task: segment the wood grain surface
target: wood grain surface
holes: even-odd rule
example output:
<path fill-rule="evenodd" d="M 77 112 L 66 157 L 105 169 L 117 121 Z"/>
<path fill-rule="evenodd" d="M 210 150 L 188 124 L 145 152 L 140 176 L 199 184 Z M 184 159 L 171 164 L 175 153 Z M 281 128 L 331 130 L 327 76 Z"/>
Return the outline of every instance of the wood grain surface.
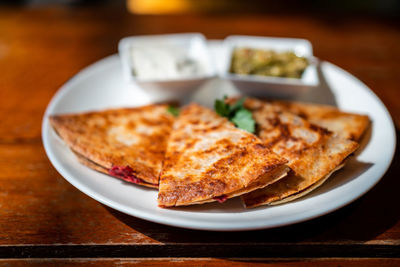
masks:
<path fill-rule="evenodd" d="M 187 266 L 248 265 L 254 261 L 221 259 L 215 258 L 271 258 L 257 262 L 266 266 L 273 263 L 279 266 L 308 266 L 309 262 L 326 266 L 392 266 L 399 265 L 400 249 L 399 192 L 400 156 L 398 150 L 387 174 L 372 190 L 355 202 L 331 214 L 306 222 L 276 229 L 230 233 L 194 231 L 156 224 L 126 215 L 102 205 L 80 192 L 62 178 L 52 166 L 46 156 L 41 141 L 41 120 L 46 106 L 59 87 L 82 68 L 104 57 L 117 52 L 117 43 L 120 38 L 131 35 L 182 32 L 202 32 L 209 38 L 219 39 L 231 34 L 241 34 L 306 38 L 312 42 L 315 55 L 347 70 L 372 88 L 388 108 L 397 126 L 400 126 L 399 84 L 400 70 L 400 28 L 394 21 L 357 17 L 329 17 L 300 15 L 231 15 L 133 16 L 123 9 L 96 7 L 44 8 L 0 7 L 0 241 L 0 266 L 38 265 L 42 264 L 68 266 L 73 264 L 95 266 L 142 264 L 147 265 L 174 264 Z M 131 258 L 168 257 L 168 259 L 127 259 Z M 71 258 L 75 260 L 49 260 L 45 258 Z M 293 258 L 302 258 L 276 261 L 272 258 Z M 189 259 L 180 257 L 205 257 L 204 259 Z M 4 258 L 35 258 L 39 259 L 8 259 Z"/>
<path fill-rule="evenodd" d="M 321 266 L 328 267 L 347 266 L 351 267 L 355 266 L 372 267 L 380 266 L 385 267 L 398 266 L 400 263 L 400 259 L 391 259 L 359 258 L 349 259 L 345 258 L 313 259 L 302 258 L 298 259 L 253 259 L 226 259 L 204 258 L 140 258 L 114 259 L 109 259 L 10 259 L 0 260 L 0 266 L 50 266 L 100 266 L 104 267 L 111 266 L 187 266 L 191 267 L 198 266 L 218 267 L 223 266 L 256 266 L 295 267 Z"/>

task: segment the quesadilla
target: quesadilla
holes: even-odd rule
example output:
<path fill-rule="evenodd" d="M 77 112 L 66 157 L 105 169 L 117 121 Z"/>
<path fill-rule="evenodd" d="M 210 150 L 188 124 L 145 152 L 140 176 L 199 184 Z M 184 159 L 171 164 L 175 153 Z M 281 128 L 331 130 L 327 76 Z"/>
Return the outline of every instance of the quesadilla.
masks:
<path fill-rule="evenodd" d="M 196 204 L 217 201 L 221 202 L 225 200 L 265 186 L 281 178 L 286 175 L 288 168 L 285 164 L 287 161 L 270 151 L 257 136 L 235 127 L 233 123 L 209 109 L 195 104 L 190 104 L 181 110 L 179 117 L 175 120 L 171 134 L 168 141 L 166 153 L 160 178 L 158 201 L 159 206 L 168 207 Z"/>
<path fill-rule="evenodd" d="M 129 182 L 156 188 L 165 152 L 168 137 L 170 133 L 174 118 L 167 111 L 168 106 L 159 104 L 135 108 L 126 108 L 75 114 L 54 115 L 49 118 L 51 124 L 57 133 L 78 157 L 79 161 L 85 165 L 97 171 L 111 175 Z"/>
<path fill-rule="evenodd" d="M 262 188 L 266 190 L 259 190 L 253 191 L 253 195 L 247 199 L 246 203 L 246 207 L 252 207 L 259 206 L 260 201 L 265 203 L 263 204 L 273 205 L 277 205 L 286 203 L 294 200 L 306 195 L 320 186 L 330 177 L 332 173 L 338 170 L 344 166 L 344 162 L 328 174 L 310 186 L 307 187 L 307 180 L 299 176 L 296 176 L 293 171 L 290 171 L 288 175 L 278 182 L 274 183 L 267 187 Z"/>
<path fill-rule="evenodd" d="M 370 124 L 369 116 L 340 111 L 338 108 L 332 106 L 317 104 L 283 101 L 274 101 L 273 103 L 280 106 L 285 110 L 295 114 L 312 123 L 329 130 L 343 138 L 355 141 L 359 141 L 363 134 Z"/>
<path fill-rule="evenodd" d="M 243 196 L 242 198 L 245 203 L 246 207 L 254 207 L 266 204 L 273 204 L 274 201 L 281 201 L 291 196 L 290 200 L 302 196 L 305 190 L 313 188 L 326 178 L 334 171 L 340 167 L 345 159 L 358 148 L 358 144 L 356 142 L 337 136 L 328 130 L 311 123 L 292 113 L 286 111 L 279 105 L 261 101 L 254 99 L 246 99 L 244 106 L 251 111 L 258 127 L 257 135 L 265 142 L 266 146 L 274 152 L 288 160 L 287 164 L 291 169 L 290 175 L 262 189 L 258 189 Z"/>

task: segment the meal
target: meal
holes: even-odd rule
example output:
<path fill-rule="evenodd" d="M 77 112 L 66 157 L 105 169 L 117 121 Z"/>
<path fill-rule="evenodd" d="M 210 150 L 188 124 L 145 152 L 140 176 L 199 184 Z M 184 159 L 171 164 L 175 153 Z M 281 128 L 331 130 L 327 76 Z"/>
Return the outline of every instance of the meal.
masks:
<path fill-rule="evenodd" d="M 50 123 L 58 134 L 76 155 L 81 163 L 95 170 L 141 186 L 158 188 L 158 206 L 166 208 L 211 202 L 223 202 L 228 199 L 240 196 L 246 208 L 284 203 L 305 195 L 322 184 L 331 174 L 339 169 L 345 164 L 346 160 L 358 147 L 358 142 L 369 125 L 369 117 L 362 115 L 343 112 L 334 107 L 295 102 L 273 101 L 263 101 L 253 98 L 226 98 L 216 101 L 214 110 L 192 103 L 179 109 L 163 104 L 155 104 L 142 107 L 105 110 L 85 113 L 56 115 L 50 116 Z"/>
<path fill-rule="evenodd" d="M 248 132 L 235 127 L 231 122 L 209 109 L 196 104 L 191 104 L 183 108 L 174 125 L 168 143 L 164 162 L 160 177 L 158 200 L 159 205 L 163 207 L 169 207 L 182 205 L 197 204 L 214 201 L 222 201 L 265 186 L 285 176 L 288 171 L 288 167 L 284 165 L 287 161 L 269 150 L 259 138 Z"/>
<path fill-rule="evenodd" d="M 271 150 L 277 154 L 288 160 L 287 164 L 292 171 L 288 176 L 272 185 L 272 189 L 267 187 L 265 191 L 261 189 L 244 196 L 243 199 L 246 206 L 252 207 L 264 204 L 272 204 L 277 201 L 281 202 L 290 196 L 290 200 L 296 198 L 295 194 L 300 193 L 297 197 L 301 196 L 305 190 L 309 189 L 319 181 L 326 179 L 331 173 L 340 168 L 347 157 L 357 149 L 358 143 L 335 135 L 327 129 L 312 124 L 306 120 L 295 114 L 287 111 L 277 104 L 264 102 L 254 99 L 248 99 L 245 104 L 252 112 L 253 116 L 256 121 L 259 128 L 258 134 Z M 285 190 L 280 190 L 283 186 Z M 297 176 L 291 179 L 292 176 Z"/>
<path fill-rule="evenodd" d="M 290 51 L 281 52 L 277 52 L 273 50 L 267 50 L 248 48 L 235 48 L 232 54 L 230 72 L 235 74 L 250 75 L 271 76 L 276 77 L 295 78 L 299 79 L 309 64 L 308 59 L 304 57 L 297 56 L 294 52 Z"/>
<path fill-rule="evenodd" d="M 158 179 L 167 144 L 167 137 L 171 131 L 174 118 L 167 110 L 168 105 L 150 105 L 146 107 L 109 110 L 79 114 L 56 115 L 50 117 L 50 122 L 58 134 L 77 156 L 81 163 L 93 169 L 122 179 L 128 182 L 158 188 Z"/>

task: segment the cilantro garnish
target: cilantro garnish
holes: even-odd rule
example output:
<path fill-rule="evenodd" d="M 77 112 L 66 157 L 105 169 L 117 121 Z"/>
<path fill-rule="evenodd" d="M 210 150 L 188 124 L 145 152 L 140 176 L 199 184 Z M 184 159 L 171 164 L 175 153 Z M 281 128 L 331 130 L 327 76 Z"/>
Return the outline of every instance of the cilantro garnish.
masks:
<path fill-rule="evenodd" d="M 179 116 L 180 110 L 179 108 L 173 106 L 169 106 L 167 109 L 167 111 L 171 114 L 176 117 Z"/>
<path fill-rule="evenodd" d="M 229 116 L 231 111 L 230 109 L 230 105 L 226 103 L 225 102 L 226 96 L 224 96 L 223 100 L 217 99 L 215 101 L 214 108 L 217 114 L 221 115 L 221 116 L 229 118 L 231 116 Z"/>
<path fill-rule="evenodd" d="M 232 122 L 239 128 L 247 131 L 253 133 L 255 132 L 255 122 L 253 118 L 252 119 L 252 114 L 249 110 L 245 109 L 239 109 L 231 119 Z"/>
<path fill-rule="evenodd" d="M 216 113 L 222 116 L 227 118 L 235 124 L 239 128 L 247 131 L 253 133 L 255 132 L 255 122 L 252 116 L 252 113 L 243 106 L 245 98 L 241 98 L 232 105 L 225 102 L 227 96 L 224 96 L 223 100 L 217 99 L 214 106 Z"/>

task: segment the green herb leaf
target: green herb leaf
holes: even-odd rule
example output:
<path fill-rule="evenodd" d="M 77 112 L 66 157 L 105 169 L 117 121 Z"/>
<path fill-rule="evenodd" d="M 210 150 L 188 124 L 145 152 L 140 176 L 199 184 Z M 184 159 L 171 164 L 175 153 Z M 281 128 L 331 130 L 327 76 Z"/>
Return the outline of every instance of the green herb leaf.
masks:
<path fill-rule="evenodd" d="M 255 122 L 252 116 L 252 114 L 249 110 L 242 108 L 243 109 L 239 109 L 232 118 L 231 121 L 239 128 L 247 131 L 253 133 L 255 132 Z"/>
<path fill-rule="evenodd" d="M 220 100 L 216 99 L 215 102 L 214 106 L 216 113 L 224 117 L 228 117 L 230 113 L 230 111 L 229 104 L 226 104 L 224 100 Z"/>
<path fill-rule="evenodd" d="M 167 111 L 171 114 L 176 117 L 179 116 L 180 110 L 179 108 L 173 106 L 169 106 L 167 109 Z"/>
<path fill-rule="evenodd" d="M 241 109 L 244 109 L 244 106 L 243 106 L 245 99 L 245 97 L 243 97 L 237 101 L 230 107 L 230 114 L 233 114 L 237 111 Z"/>
<path fill-rule="evenodd" d="M 232 105 L 225 102 L 227 97 L 224 96 L 223 100 L 217 99 L 214 106 L 216 113 L 222 116 L 227 118 L 235 124 L 238 128 L 254 133 L 255 131 L 255 122 L 250 111 L 245 108 L 243 104 L 244 104 L 245 98 L 241 98 Z"/>

